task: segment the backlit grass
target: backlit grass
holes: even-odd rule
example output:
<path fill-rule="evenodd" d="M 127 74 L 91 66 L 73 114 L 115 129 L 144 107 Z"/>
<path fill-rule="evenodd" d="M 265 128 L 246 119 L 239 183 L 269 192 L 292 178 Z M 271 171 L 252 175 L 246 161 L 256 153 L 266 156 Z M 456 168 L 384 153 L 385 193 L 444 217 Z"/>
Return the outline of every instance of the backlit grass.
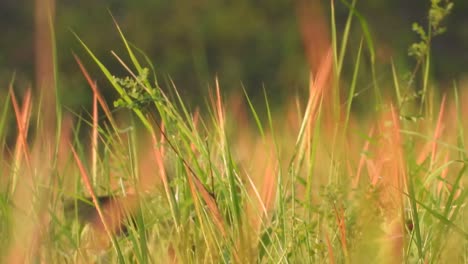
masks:
<path fill-rule="evenodd" d="M 117 25 L 128 54 L 113 54 L 129 75 L 116 77 L 78 36 L 85 52 L 74 57 L 93 94 L 93 107 L 91 113 L 80 114 L 57 110 L 58 132 L 38 136 L 29 131 L 41 126 L 44 113 L 36 112 L 41 101 L 28 93 L 19 100 L 11 84 L 9 96 L 2 98 L 0 118 L 1 163 L 0 224 L 0 250 L 3 262 L 86 263 L 354 263 L 410 262 L 431 263 L 462 263 L 467 261 L 468 232 L 466 203 L 467 125 L 464 118 L 468 113 L 466 92 L 456 84 L 444 95 L 429 82 L 430 49 L 419 53 L 413 79 L 421 76 L 423 85 L 420 89 L 400 76 L 396 65 L 391 65 L 392 82 L 383 84 L 377 80 L 373 44 L 364 19 L 354 8 L 354 1 L 345 28 L 339 37 L 332 12 L 331 36 L 312 35 L 328 44 L 323 50 L 309 49 L 311 71 L 309 87 L 304 87 L 306 97 L 291 94 L 285 106 L 274 106 L 269 103 L 270 94 L 264 90 L 264 104 L 255 105 L 247 92 L 243 91 L 227 96 L 216 78 L 203 107 L 188 107 L 175 84 L 160 86 L 147 58 L 129 43 Z M 103 73 L 120 98 L 112 105 L 107 104 L 92 76 Z M 347 46 L 347 40 L 354 22 L 362 29 L 363 37 L 357 51 Z M 101 73 L 89 73 L 80 56 L 90 56 L 101 69 Z M 344 82 L 341 75 L 345 59 L 354 60 L 351 79 Z M 367 102 L 366 113 L 354 113 L 353 104 L 357 99 Z M 303 33 L 315 22 L 304 16 L 301 21 Z M 363 77 L 373 87 L 366 92 L 359 85 Z M 364 67 L 365 53 L 371 58 L 370 68 Z M 305 36 L 305 47 L 313 43 Z M 16 129 L 6 125 L 14 121 Z"/>

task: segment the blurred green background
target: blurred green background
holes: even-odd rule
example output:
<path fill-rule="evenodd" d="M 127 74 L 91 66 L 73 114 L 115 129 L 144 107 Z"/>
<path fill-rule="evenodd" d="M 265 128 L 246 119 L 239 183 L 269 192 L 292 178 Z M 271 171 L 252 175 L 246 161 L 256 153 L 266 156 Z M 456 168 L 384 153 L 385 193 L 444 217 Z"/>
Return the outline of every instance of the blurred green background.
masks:
<path fill-rule="evenodd" d="M 124 57 L 125 53 L 110 14 L 114 16 L 129 40 L 146 53 L 154 64 L 159 81 L 163 86 L 171 77 L 181 92 L 197 100 L 197 96 L 213 84 L 214 77 L 218 76 L 224 91 L 240 91 L 243 85 L 252 96 L 261 95 L 263 86 L 274 99 L 278 101 L 303 89 L 308 80 L 308 66 L 305 58 L 300 36 L 295 1 L 282 0 L 232 1 L 210 0 L 183 1 L 163 0 L 137 0 L 133 1 L 111 0 L 83 0 L 79 1 L 64 0 L 56 2 L 56 37 L 59 80 L 59 88 L 67 91 L 64 101 L 69 106 L 88 106 L 90 102 L 90 91 L 73 57 L 73 51 L 82 59 L 105 94 L 111 94 L 111 89 L 101 73 L 85 53 L 72 33 L 76 32 L 104 63 L 110 67 L 115 75 L 127 75 L 111 54 L 111 49 Z M 426 26 L 429 1 L 381 0 L 358 1 L 357 8 L 368 21 L 375 43 L 379 62 L 385 70 L 381 72 L 379 78 L 383 80 L 390 78 L 390 57 L 394 60 L 401 71 L 408 71 L 414 67 L 414 60 L 407 55 L 408 46 L 419 39 L 410 27 L 414 21 Z M 23 89 L 34 81 L 34 1 L 1 0 L 0 5 L 0 89 L 6 89 L 14 73 L 16 89 Z M 436 83 L 445 84 L 463 78 L 467 71 L 468 53 L 468 1 L 459 0 L 445 23 L 449 31 L 433 40 L 433 65 L 431 76 Z M 344 24 L 349 10 L 339 1 L 335 1 L 338 26 Z M 357 33 L 350 41 L 350 53 L 356 53 L 360 37 Z M 329 17 L 330 1 L 322 1 L 325 16 Z M 360 33 L 356 22 L 353 32 Z"/>

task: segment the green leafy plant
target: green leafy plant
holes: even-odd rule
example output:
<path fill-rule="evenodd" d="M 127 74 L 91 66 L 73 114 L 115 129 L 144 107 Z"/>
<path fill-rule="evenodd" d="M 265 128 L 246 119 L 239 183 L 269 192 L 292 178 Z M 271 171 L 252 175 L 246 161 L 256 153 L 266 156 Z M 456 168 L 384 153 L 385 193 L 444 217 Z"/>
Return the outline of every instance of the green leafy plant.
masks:
<path fill-rule="evenodd" d="M 430 48 L 431 39 L 436 36 L 443 34 L 447 30 L 442 24 L 443 20 L 450 14 L 453 8 L 454 4 L 449 1 L 444 1 L 446 5 L 442 5 L 442 0 L 431 0 L 431 6 L 428 13 L 428 26 L 426 31 L 424 27 L 417 23 L 413 23 L 412 29 L 419 37 L 421 41 L 414 43 L 410 46 L 408 54 L 414 57 L 419 61 L 424 59 L 428 55 Z"/>

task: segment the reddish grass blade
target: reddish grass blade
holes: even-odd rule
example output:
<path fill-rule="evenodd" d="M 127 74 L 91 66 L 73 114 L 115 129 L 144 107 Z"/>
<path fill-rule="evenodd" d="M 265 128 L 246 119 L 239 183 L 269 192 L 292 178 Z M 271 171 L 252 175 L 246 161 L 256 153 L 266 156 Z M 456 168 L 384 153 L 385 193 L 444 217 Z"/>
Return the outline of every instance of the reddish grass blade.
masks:
<path fill-rule="evenodd" d="M 333 246 L 332 245 L 327 231 L 324 231 L 325 235 L 325 237 L 327 245 L 328 255 L 329 259 L 329 263 L 333 264 L 336 263 L 333 250 Z"/>
<path fill-rule="evenodd" d="M 344 256 L 347 258 L 348 256 L 348 250 L 346 238 L 346 231 L 345 220 L 344 211 L 343 207 L 340 207 L 339 211 L 336 207 L 336 205 L 334 205 L 335 215 L 340 234 L 340 238 Z"/>
<path fill-rule="evenodd" d="M 366 153 L 368 153 L 369 150 L 370 140 L 372 138 L 374 131 L 374 127 L 372 126 L 369 132 L 362 151 L 361 152 L 360 158 L 357 171 L 356 173 L 356 177 L 353 182 L 353 188 L 357 188 L 359 184 L 361 175 L 362 169 L 366 161 L 367 160 L 368 160 Z M 371 175 L 370 173 L 369 176 Z"/>
<path fill-rule="evenodd" d="M 217 205 L 216 201 L 203 184 L 198 178 L 193 175 L 189 178 L 189 183 L 194 185 L 208 207 L 213 217 L 213 220 L 218 229 L 225 238 L 227 235 L 224 225 L 224 221 L 220 212 Z M 195 196 L 194 199 L 196 199 Z"/>
<path fill-rule="evenodd" d="M 443 128 L 443 118 L 445 110 L 446 96 L 447 95 L 444 95 L 441 103 L 440 110 L 434 134 L 434 139 L 432 145 L 432 153 L 431 157 L 430 170 L 432 169 L 434 164 L 437 152 L 438 141 L 442 134 Z"/>
<path fill-rule="evenodd" d="M 16 118 L 18 129 L 18 133 L 16 141 L 15 149 L 14 166 L 14 171 L 12 178 L 12 182 L 11 191 L 14 192 L 17 182 L 17 172 L 21 165 L 22 157 L 24 156 L 26 163 L 27 167 L 31 169 L 31 157 L 27 142 L 27 138 L 30 118 L 31 114 L 31 90 L 29 89 L 27 90 L 22 107 L 20 108 L 12 87 L 10 85 L 10 93 L 13 106 Z"/>
<path fill-rule="evenodd" d="M 218 120 L 219 124 L 218 124 L 220 128 L 224 131 L 224 126 L 225 122 L 224 113 L 222 105 L 222 101 L 220 92 L 220 88 L 218 78 L 215 79 L 216 87 L 216 96 L 217 102 L 216 100 L 216 105 Z"/>
<path fill-rule="evenodd" d="M 77 163 L 83 182 L 91 197 L 94 205 L 102 223 L 106 233 L 107 233 L 108 237 L 113 241 L 112 237 L 112 233 L 102 211 L 95 193 L 93 189 L 87 173 L 80 159 L 73 146 L 71 145 L 70 144 L 70 148 L 75 159 Z"/>
<path fill-rule="evenodd" d="M 89 85 L 93 92 L 93 94 L 97 99 L 102 108 L 103 109 L 106 116 L 111 123 L 111 125 L 115 128 L 117 127 L 110 110 L 102 95 L 101 95 L 97 86 L 96 82 L 92 80 L 89 74 L 86 69 L 77 55 L 73 54 L 75 59 L 75 60 L 79 66 Z"/>
<path fill-rule="evenodd" d="M 437 152 L 437 148 L 438 144 L 437 142 L 440 138 L 442 134 L 444 125 L 443 124 L 443 118 L 445 111 L 446 95 L 444 95 L 441 102 L 440 109 L 438 117 L 437 122 L 432 141 L 427 143 L 421 152 L 418 157 L 417 163 L 421 165 L 426 159 L 430 154 L 431 156 L 429 167 L 429 170 L 432 170 L 435 160 Z"/>
<path fill-rule="evenodd" d="M 97 172 L 97 164 L 98 136 L 98 98 L 96 94 L 93 94 L 93 118 L 92 126 L 91 147 L 91 158 L 92 174 L 93 184 L 96 184 Z"/>
<path fill-rule="evenodd" d="M 262 196 L 263 204 L 265 208 L 265 210 L 267 210 L 271 209 L 275 200 L 275 192 L 277 184 L 276 173 L 278 165 L 278 163 L 274 164 L 271 162 L 269 162 L 265 170 L 264 175 L 264 180 L 262 188 Z"/>
<path fill-rule="evenodd" d="M 446 179 L 448 172 L 448 167 L 447 167 L 442 171 L 441 176 L 442 180 L 439 181 L 437 188 L 437 195 L 440 197 L 442 189 L 445 183 L 444 182 L 445 178 Z M 449 160 L 449 155 L 447 152 L 444 159 L 444 164 L 447 164 Z"/>

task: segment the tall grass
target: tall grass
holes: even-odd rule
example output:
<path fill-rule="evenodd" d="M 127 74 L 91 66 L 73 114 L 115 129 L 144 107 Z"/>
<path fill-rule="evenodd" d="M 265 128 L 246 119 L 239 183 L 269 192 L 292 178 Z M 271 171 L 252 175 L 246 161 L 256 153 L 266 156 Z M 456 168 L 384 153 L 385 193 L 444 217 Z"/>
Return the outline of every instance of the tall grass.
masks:
<path fill-rule="evenodd" d="M 343 33 L 335 25 L 333 3 L 330 36 L 310 33 L 310 26 L 317 24 L 307 16 L 300 19 L 312 70 L 306 99 L 292 96 L 284 111 L 275 111 L 266 91 L 264 105 L 254 105 L 247 92 L 236 97 L 226 97 L 217 80 L 203 107 L 193 109 L 186 105 L 175 84 L 161 88 L 146 56 L 131 44 L 117 25 L 129 59 L 113 54 L 129 75 L 117 78 L 78 36 L 86 54 L 92 58 L 120 97 L 112 106 L 107 105 L 95 81 L 77 55 L 76 60 L 93 93 L 93 109 L 89 115 L 57 113 L 61 126 L 56 136 L 53 160 L 44 160 L 43 153 L 34 149 L 44 138 L 31 138 L 31 120 L 40 119 L 41 113 L 34 114 L 34 100 L 28 92 L 20 101 L 12 88 L 3 102 L 0 117 L 0 139 L 4 148 L 1 154 L 0 251 L 5 262 L 84 263 L 251 263 L 313 263 L 318 262 L 341 263 L 409 262 L 434 263 L 445 262 L 462 263 L 467 261 L 468 232 L 466 222 L 466 156 L 464 115 L 468 110 L 464 104 L 466 97 L 455 85 L 452 94 L 440 95 L 428 85 L 429 50 L 417 58 L 424 68 L 422 93 L 415 92 L 414 84 L 403 83 L 395 65 L 391 65 L 393 83 L 377 84 L 374 47 L 365 18 L 357 12 L 353 0 Z M 369 96 L 368 114 L 360 115 L 353 113 L 353 103 L 360 91 L 359 80 L 367 75 L 365 65 L 371 65 L 369 81 L 374 89 L 374 96 Z M 363 35 L 360 44 L 355 51 L 347 43 L 356 19 Z M 355 61 L 350 82 L 341 82 L 344 64 L 350 53 Z M 7 144 L 7 123 L 14 116 L 17 124 L 15 144 Z M 311 39 L 319 39 L 328 44 L 321 51 L 311 48 Z M 83 136 L 82 131 L 89 131 L 89 141 Z M 413 112 L 421 108 L 429 111 Z"/>

